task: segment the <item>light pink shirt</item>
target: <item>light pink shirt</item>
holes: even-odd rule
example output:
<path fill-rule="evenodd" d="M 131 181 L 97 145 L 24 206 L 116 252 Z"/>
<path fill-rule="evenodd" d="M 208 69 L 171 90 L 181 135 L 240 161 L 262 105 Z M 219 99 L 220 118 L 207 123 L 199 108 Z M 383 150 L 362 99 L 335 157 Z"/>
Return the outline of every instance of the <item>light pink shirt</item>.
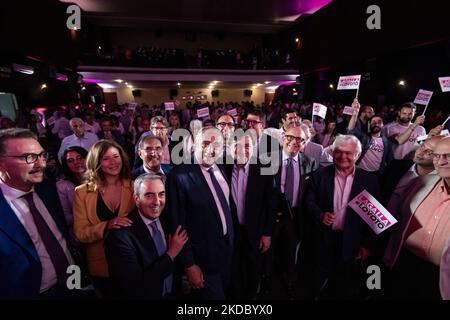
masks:
<path fill-rule="evenodd" d="M 421 126 L 417 126 L 411 134 L 409 138 L 405 143 L 400 145 L 398 144 L 393 144 L 392 146 L 394 158 L 401 160 L 412 151 L 417 138 L 418 137 L 426 134 L 425 128 Z M 408 124 L 405 126 L 397 122 L 387 127 L 386 131 L 389 138 L 396 135 L 401 134 L 407 130 L 410 124 Z"/>
<path fill-rule="evenodd" d="M 355 173 L 355 167 L 353 173 L 345 177 L 336 169 L 335 173 L 334 184 L 334 195 L 333 204 L 334 212 L 336 215 L 334 223 L 332 225 L 332 229 L 336 231 L 343 231 L 344 229 L 346 213 L 353 182 Z"/>
<path fill-rule="evenodd" d="M 384 151 L 384 147 L 383 142 L 381 137 L 373 137 L 369 148 L 364 155 L 359 165 L 359 167 L 369 172 L 379 171 Z"/>

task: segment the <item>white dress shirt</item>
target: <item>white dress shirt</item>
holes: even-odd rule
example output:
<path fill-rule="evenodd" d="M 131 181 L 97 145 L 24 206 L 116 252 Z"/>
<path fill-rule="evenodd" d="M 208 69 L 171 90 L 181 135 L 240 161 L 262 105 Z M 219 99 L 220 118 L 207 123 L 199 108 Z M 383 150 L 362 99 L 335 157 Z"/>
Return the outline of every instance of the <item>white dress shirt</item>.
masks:
<path fill-rule="evenodd" d="M 57 277 L 55 269 L 48 253 L 42 241 L 31 214 L 26 200 L 20 197 L 28 193 L 12 188 L 0 180 L 0 187 L 7 202 L 29 235 L 35 247 L 41 263 L 42 272 L 40 292 L 44 292 L 53 286 L 57 284 Z M 60 244 L 68 260 L 69 265 L 73 265 L 74 261 L 66 244 L 66 240 L 62 235 L 53 219 L 42 201 L 37 194 L 38 193 L 33 192 L 33 198 L 35 205 L 57 240 Z"/>
<path fill-rule="evenodd" d="M 94 144 L 98 141 L 98 136 L 92 133 L 88 132 L 84 132 L 84 135 L 81 137 L 79 137 L 74 134 L 68 136 L 62 140 L 60 148 L 58 152 L 58 158 L 60 162 L 63 155 L 65 149 L 72 146 L 78 146 L 83 148 L 87 151 L 89 151 Z"/>

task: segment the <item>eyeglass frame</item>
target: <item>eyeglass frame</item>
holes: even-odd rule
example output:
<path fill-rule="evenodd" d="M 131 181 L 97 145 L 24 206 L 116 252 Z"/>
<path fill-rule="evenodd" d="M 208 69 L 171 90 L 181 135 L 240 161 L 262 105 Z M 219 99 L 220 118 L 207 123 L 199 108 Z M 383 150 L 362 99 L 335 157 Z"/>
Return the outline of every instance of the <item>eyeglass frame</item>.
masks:
<path fill-rule="evenodd" d="M 230 122 L 221 122 L 217 123 L 217 126 L 224 127 L 232 128 L 236 126 L 234 123 Z"/>
<path fill-rule="evenodd" d="M 450 161 L 450 153 L 448 153 L 440 154 L 434 153 L 430 156 L 432 156 L 433 161 L 439 161 L 443 155 L 444 157 L 445 155 L 445 159 L 448 161 Z"/>
<path fill-rule="evenodd" d="M 22 155 L 18 156 L 12 155 L 5 155 L 2 157 L 6 157 L 19 158 L 24 159 L 27 164 L 33 164 L 39 159 L 37 158 L 42 158 L 46 161 L 47 161 L 49 157 L 49 153 L 45 150 L 40 153 L 41 154 L 31 153 L 26 153 Z M 29 157 L 33 157 L 35 159 L 29 161 Z"/>
<path fill-rule="evenodd" d="M 294 138 L 295 139 L 297 143 L 302 143 L 306 141 L 307 140 L 301 137 L 297 137 L 290 135 L 284 135 L 284 137 L 289 141 L 287 142 L 291 142 Z"/>

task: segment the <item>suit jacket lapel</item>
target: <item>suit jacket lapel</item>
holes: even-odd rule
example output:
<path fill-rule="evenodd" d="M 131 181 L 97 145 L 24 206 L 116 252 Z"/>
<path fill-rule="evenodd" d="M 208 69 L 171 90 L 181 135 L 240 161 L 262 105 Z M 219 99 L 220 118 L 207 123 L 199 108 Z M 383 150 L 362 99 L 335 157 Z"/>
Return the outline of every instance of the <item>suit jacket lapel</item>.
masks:
<path fill-rule="evenodd" d="M 216 214 L 217 218 L 221 221 L 220 215 L 213 195 L 205 178 L 199 164 L 193 164 L 192 166 L 192 170 L 189 171 L 189 177 L 192 179 L 193 183 L 203 189 L 201 193 L 197 196 L 202 197 L 208 197 L 210 198 L 206 200 L 210 207 Z"/>
<path fill-rule="evenodd" d="M 11 208 L 4 197 L 0 189 L 0 229 L 8 235 L 12 241 L 16 242 L 27 251 L 28 251 L 33 258 L 38 262 L 40 261 L 37 251 L 28 233 Z"/>
<path fill-rule="evenodd" d="M 138 238 L 140 242 L 147 250 L 150 253 L 158 255 L 157 250 L 152 237 L 150 231 L 143 221 L 138 212 L 136 208 L 128 217 L 133 221 L 133 226 L 135 229 L 135 234 L 137 238 Z"/>

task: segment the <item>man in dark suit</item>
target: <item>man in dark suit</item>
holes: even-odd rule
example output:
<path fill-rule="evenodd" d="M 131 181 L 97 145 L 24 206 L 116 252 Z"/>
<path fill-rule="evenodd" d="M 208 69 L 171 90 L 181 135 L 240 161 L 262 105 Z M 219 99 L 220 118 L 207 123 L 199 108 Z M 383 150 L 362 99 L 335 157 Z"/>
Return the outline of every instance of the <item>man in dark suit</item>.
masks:
<path fill-rule="evenodd" d="M 162 221 L 159 219 L 165 204 L 165 189 L 163 179 L 160 175 L 143 174 L 134 181 L 134 195 L 137 209 L 131 212 L 127 217 L 134 222 L 129 228 L 115 229 L 108 234 L 105 240 L 105 252 L 108 262 L 110 276 L 116 287 L 119 298 L 136 299 L 159 299 L 172 296 L 172 275 L 175 269 L 174 259 L 179 253 L 188 239 L 186 231 L 178 227 L 173 235 L 166 239 Z"/>
<path fill-rule="evenodd" d="M 193 164 L 183 164 L 174 168 L 168 178 L 168 212 L 172 230 L 179 225 L 186 228 L 189 238 L 179 257 L 184 268 L 190 285 L 193 290 L 193 295 L 201 299 L 225 299 L 225 291 L 229 284 L 234 237 L 234 231 L 229 201 L 230 190 L 223 167 L 216 164 L 216 159 L 222 155 L 223 142 L 222 133 L 215 127 L 205 127 L 197 134 Z"/>
<path fill-rule="evenodd" d="M 67 268 L 75 263 L 71 250 L 68 232 L 59 200 L 55 200 L 56 188 L 53 184 L 43 180 L 46 161 L 48 155 L 39 143 L 35 134 L 28 130 L 13 128 L 0 131 L 0 272 L 0 299 L 33 299 L 70 298 L 71 294 L 67 286 Z"/>
<path fill-rule="evenodd" d="M 98 132 L 97 135 L 100 140 L 103 139 L 108 139 L 113 140 L 118 143 L 118 144 L 124 148 L 126 148 L 124 137 L 118 131 L 113 129 L 112 126 L 112 122 L 110 118 L 108 117 L 103 117 L 100 123 L 101 131 Z"/>
<path fill-rule="evenodd" d="M 373 197 L 378 198 L 379 188 L 376 176 L 356 167 L 355 164 L 361 152 L 361 145 L 358 139 L 351 135 L 342 135 L 337 137 L 333 145 L 333 151 L 334 165 L 322 168 L 315 172 L 312 176 L 311 182 L 306 195 L 306 210 L 316 222 L 317 230 L 316 252 L 317 256 L 316 295 L 323 298 L 357 298 L 359 293 L 359 285 L 362 281 L 355 272 L 359 265 L 356 260 L 364 261 L 369 257 L 374 246 L 375 234 L 358 215 L 347 204 L 362 191 L 367 190 Z"/>
<path fill-rule="evenodd" d="M 296 279 L 296 267 L 295 269 L 297 247 L 299 242 L 304 225 L 302 216 L 301 207 L 307 183 L 315 166 L 315 160 L 311 160 L 303 154 L 307 139 L 306 133 L 299 127 L 293 127 L 286 130 L 282 142 L 282 151 L 280 155 L 279 165 L 279 169 L 275 177 L 277 189 L 277 212 L 275 229 L 273 239 L 273 245 L 268 263 L 269 270 L 274 267 L 275 261 L 280 261 L 277 269 L 279 269 L 284 286 L 285 285 L 288 298 L 292 299 L 295 297 L 294 286 Z"/>
<path fill-rule="evenodd" d="M 143 164 L 138 168 L 133 170 L 132 175 L 135 180 L 140 174 L 147 173 L 165 176 L 169 173 L 172 168 L 172 166 L 168 164 L 160 164 L 163 156 L 163 142 L 161 137 L 148 135 L 140 140 L 138 148 L 138 155 L 142 160 Z"/>
<path fill-rule="evenodd" d="M 233 268 L 230 297 L 236 299 L 251 299 L 255 297 L 260 279 L 262 256 L 270 247 L 275 221 L 276 191 L 273 175 L 262 174 L 261 167 L 253 157 L 253 141 L 251 135 L 244 135 L 239 137 L 233 146 L 235 163 L 228 175 L 231 182 L 231 206 L 233 213 L 233 217 L 237 217 L 235 249 L 233 257 Z"/>

